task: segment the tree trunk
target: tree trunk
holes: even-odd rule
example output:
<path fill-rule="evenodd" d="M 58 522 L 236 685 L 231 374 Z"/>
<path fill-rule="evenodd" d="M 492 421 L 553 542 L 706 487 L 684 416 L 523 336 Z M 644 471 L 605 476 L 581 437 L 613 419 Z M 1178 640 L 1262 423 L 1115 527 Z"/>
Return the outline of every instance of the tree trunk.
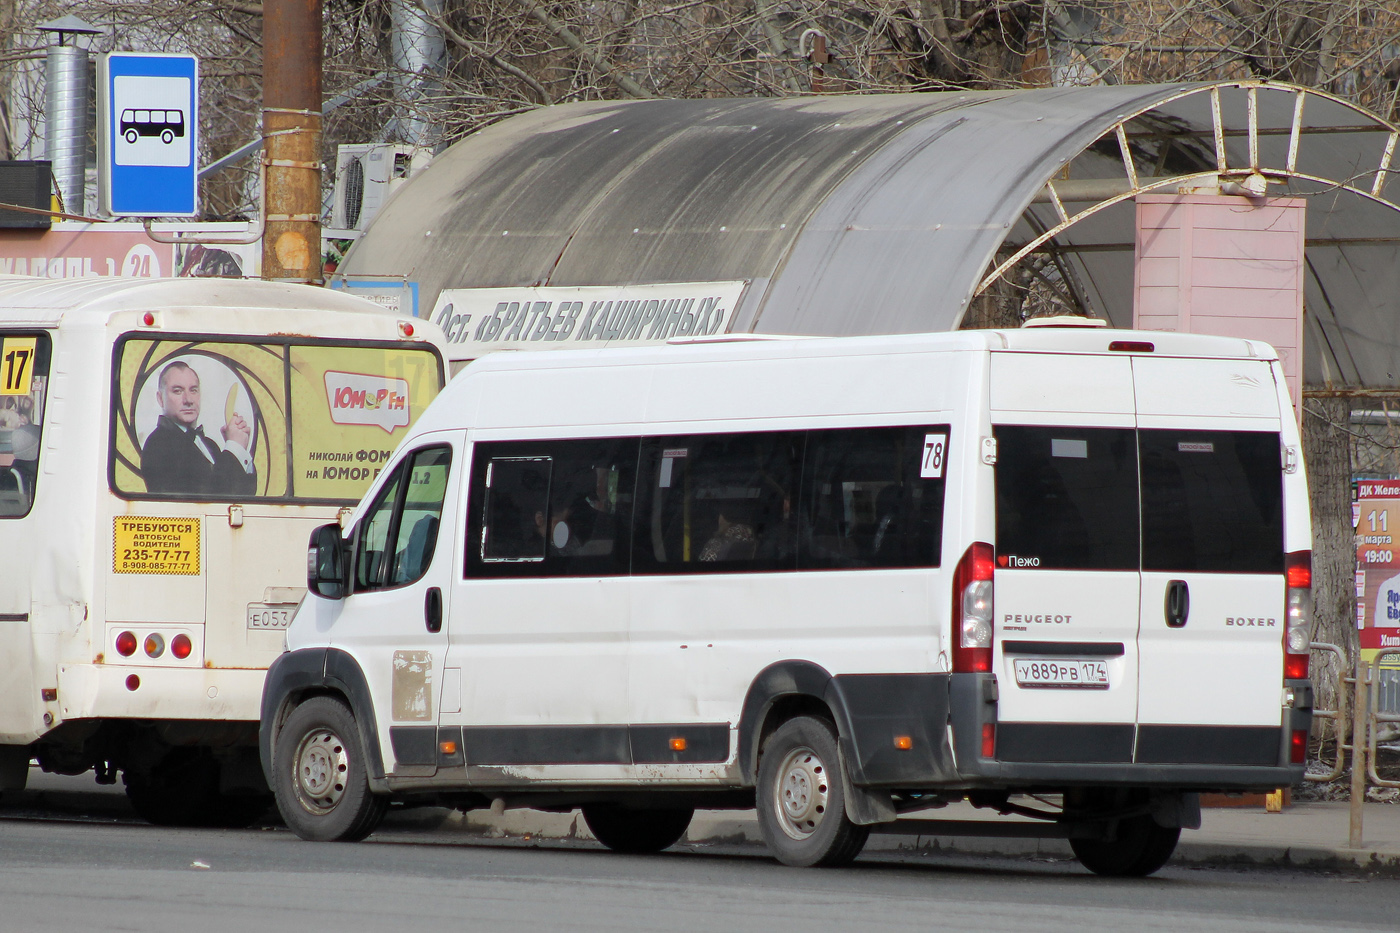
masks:
<path fill-rule="evenodd" d="M 1302 435 L 1310 495 L 1312 535 L 1312 583 L 1315 625 L 1314 640 L 1340 646 L 1348 655 L 1348 669 L 1353 666 L 1357 643 L 1355 616 L 1355 547 L 1351 513 L 1351 443 L 1346 429 L 1351 411 L 1348 399 L 1309 399 L 1305 406 Z M 1312 673 L 1318 709 L 1336 709 L 1337 664 L 1331 653 L 1315 653 Z"/>

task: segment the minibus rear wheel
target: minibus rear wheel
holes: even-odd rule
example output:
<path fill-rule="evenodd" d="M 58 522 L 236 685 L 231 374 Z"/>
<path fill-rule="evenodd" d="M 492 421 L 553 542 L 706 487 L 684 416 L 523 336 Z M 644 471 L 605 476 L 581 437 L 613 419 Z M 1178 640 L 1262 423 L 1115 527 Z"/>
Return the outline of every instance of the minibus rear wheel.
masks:
<path fill-rule="evenodd" d="M 359 841 L 373 832 L 383 818 L 389 798 L 371 793 L 358 726 L 351 711 L 338 699 L 322 696 L 312 698 L 293 709 L 277 739 L 273 767 L 274 788 L 278 809 L 287 825 L 302 839 L 316 841 Z"/>
<path fill-rule="evenodd" d="M 1070 845 L 1077 858 L 1084 867 L 1097 874 L 1110 877 L 1144 877 L 1152 874 L 1164 866 L 1170 858 L 1179 840 L 1180 828 L 1159 826 L 1151 815 L 1144 814 L 1120 820 L 1115 838 L 1111 840 L 1089 839 L 1070 839 Z"/>
<path fill-rule="evenodd" d="M 779 861 L 794 867 L 847 865 L 859 855 L 868 837 L 869 828 L 852 823 L 847 816 L 834 725 L 823 719 L 801 715 L 781 725 L 764 743 L 759 764 L 757 807 L 760 827 L 767 844 Z"/>
<path fill-rule="evenodd" d="M 597 804 L 582 807 L 582 812 L 588 827 L 597 840 L 613 851 L 628 853 L 655 853 L 670 847 L 682 838 L 689 826 L 694 812 L 693 808 L 671 808 L 629 809 L 610 804 Z"/>

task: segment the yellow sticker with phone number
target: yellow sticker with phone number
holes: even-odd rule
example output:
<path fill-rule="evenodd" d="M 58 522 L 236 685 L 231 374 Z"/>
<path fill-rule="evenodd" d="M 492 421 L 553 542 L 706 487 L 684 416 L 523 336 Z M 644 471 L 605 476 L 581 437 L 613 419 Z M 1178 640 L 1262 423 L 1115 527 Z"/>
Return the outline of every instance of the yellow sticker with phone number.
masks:
<path fill-rule="evenodd" d="M 195 575 L 200 574 L 200 518 L 151 518 L 121 516 L 114 518 L 113 539 L 113 573 Z"/>

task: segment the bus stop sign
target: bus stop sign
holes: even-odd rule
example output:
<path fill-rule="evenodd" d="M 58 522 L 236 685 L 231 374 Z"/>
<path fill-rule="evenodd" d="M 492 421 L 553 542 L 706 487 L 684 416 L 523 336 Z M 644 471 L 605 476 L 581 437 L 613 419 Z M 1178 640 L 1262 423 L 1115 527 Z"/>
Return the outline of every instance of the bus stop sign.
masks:
<path fill-rule="evenodd" d="M 99 58 L 99 186 L 101 209 L 114 216 L 153 217 L 189 217 L 197 215 L 198 91 L 198 65 L 196 56 L 146 53 L 110 53 Z"/>

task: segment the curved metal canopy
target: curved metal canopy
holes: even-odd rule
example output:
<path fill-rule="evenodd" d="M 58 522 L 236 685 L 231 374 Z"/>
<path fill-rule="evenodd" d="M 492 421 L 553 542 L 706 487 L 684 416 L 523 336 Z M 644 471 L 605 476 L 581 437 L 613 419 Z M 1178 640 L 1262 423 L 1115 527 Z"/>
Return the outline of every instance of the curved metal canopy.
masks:
<path fill-rule="evenodd" d="M 1400 181 L 1386 187 L 1397 142 L 1396 127 L 1335 97 L 1298 87 L 1260 82 L 1227 83 L 776 99 L 597 102 L 544 108 L 494 125 L 454 146 L 396 194 L 348 256 L 344 275 L 402 277 L 416 281 L 429 308 L 440 289 L 509 286 L 623 285 L 748 280 L 732 330 L 792 334 L 906 333 L 957 329 L 978 293 L 1028 259 L 1054 262 L 1081 311 L 1131 326 L 1135 194 L 1223 184 L 1267 185 L 1268 195 L 1308 196 L 1305 380 L 1310 384 L 1400 388 Z"/>

